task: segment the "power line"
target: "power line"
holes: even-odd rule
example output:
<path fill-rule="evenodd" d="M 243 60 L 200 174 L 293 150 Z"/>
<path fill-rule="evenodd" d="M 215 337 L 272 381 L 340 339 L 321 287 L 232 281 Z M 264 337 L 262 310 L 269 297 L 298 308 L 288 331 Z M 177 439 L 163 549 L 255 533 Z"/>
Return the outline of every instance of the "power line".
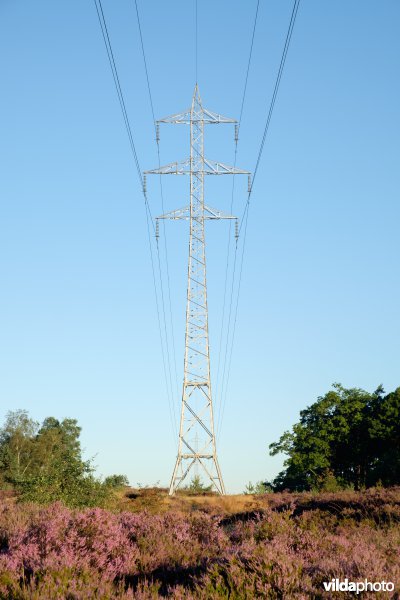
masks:
<path fill-rule="evenodd" d="M 221 422 L 222 421 L 227 392 L 236 327 L 243 268 L 250 200 L 264 147 L 286 59 L 299 6 L 301 0 L 295 0 L 279 68 L 262 138 L 254 172 L 252 185 L 249 190 L 248 197 L 241 221 L 240 233 L 244 225 L 244 232 L 234 317 L 228 363 L 226 358 L 229 342 L 230 325 L 232 312 L 234 284 L 236 269 L 237 243 L 235 249 L 235 255 L 230 300 L 230 304 L 222 386 L 222 397 Z M 145 202 L 147 226 L 150 234 L 150 220 L 155 233 L 154 221 L 149 207 L 145 185 L 142 175 L 131 128 L 121 87 L 101 0 L 94 0 L 97 13 L 115 85 L 136 168 L 140 181 Z M 158 298 L 150 236 L 149 234 L 149 244 L 151 259 L 160 337 L 168 396 L 168 386 Z M 157 246 L 159 274 L 163 311 L 166 349 L 170 376 L 171 394 L 172 390 L 168 337 L 165 313 L 165 306 L 158 243 Z M 241 123 L 246 93 L 259 6 L 258 0 L 253 30 L 241 107 L 238 131 Z M 154 109 L 149 78 L 137 3 L 135 0 L 136 11 L 138 23 L 152 115 L 154 121 Z M 197 0 L 195 0 L 195 52 L 196 82 L 198 71 L 198 9 Z M 172 332 L 172 317 L 167 250 L 166 250 L 171 326 Z M 226 299 L 227 276 L 229 260 L 230 241 L 229 240 L 224 295 L 224 306 Z M 234 200 L 234 181 L 232 191 L 231 208 Z M 162 184 L 160 180 L 162 204 L 163 200 Z M 224 391 L 225 370 L 227 372 L 226 383 Z M 237 155 L 237 144 L 235 150 L 235 166 Z M 157 143 L 158 158 L 160 163 L 159 147 Z M 156 137 L 158 142 L 158 134 L 156 130 Z"/>
<path fill-rule="evenodd" d="M 249 54 L 242 97 L 239 119 L 235 137 L 235 143 L 234 166 L 235 168 L 237 163 L 238 141 L 238 136 L 241 124 L 247 89 L 248 80 L 253 50 L 256 29 L 259 9 L 260 0 L 257 0 L 256 10 L 253 24 Z M 229 224 L 227 254 L 224 283 L 223 302 L 221 325 L 219 345 L 218 362 L 216 384 L 216 394 L 218 398 L 220 375 L 222 343 L 225 319 L 226 296 L 228 277 L 232 224 L 230 220 Z M 222 374 L 221 403 L 219 403 L 219 420 L 223 411 L 222 404 L 224 379 L 226 366 L 227 349 L 228 345 L 231 319 L 232 299 L 236 268 L 237 243 L 235 247 L 234 263 L 232 277 L 232 286 L 226 338 L 226 343 Z M 232 214 L 233 210 L 235 183 L 235 176 L 233 176 L 230 209 L 230 214 Z M 218 430 L 220 422 L 218 419 L 218 426 Z"/>
<path fill-rule="evenodd" d="M 153 254 L 151 240 L 150 228 L 149 221 L 149 216 L 146 211 L 146 216 L 147 232 L 149 249 L 151 261 L 152 275 L 155 298 L 156 306 L 157 318 L 162 356 L 163 367 L 164 375 L 166 386 L 169 411 L 172 428 L 172 433 L 175 439 L 176 424 L 176 420 L 175 415 L 173 410 L 173 405 L 172 401 L 169 396 L 168 391 L 168 385 L 167 372 L 164 349 L 162 334 L 160 314 L 157 290 Z M 164 314 L 164 322 L 165 320 L 165 312 Z"/>
<path fill-rule="evenodd" d="M 252 55 L 256 29 L 259 9 L 260 0 L 257 0 L 256 12 L 255 15 L 253 28 L 250 49 L 249 56 L 246 73 L 244 88 L 241 106 L 238 126 L 238 130 L 240 130 L 245 100 L 247 88 L 249 74 Z"/>
<path fill-rule="evenodd" d="M 143 38 L 139 12 L 137 0 L 135 0 L 135 5 L 137 22 L 146 77 L 148 93 L 156 139 L 158 162 L 158 166 L 161 167 L 159 139 L 154 110 L 154 106 L 151 89 L 146 56 Z M 162 220 L 163 224 L 164 250 L 165 254 L 166 272 L 170 324 L 172 343 L 172 351 L 175 375 L 175 382 L 177 395 L 179 395 L 178 387 L 174 329 L 173 325 L 170 281 L 167 238 L 166 231 L 165 220 Z M 164 318 L 164 326 L 166 339 L 167 353 L 167 357 L 169 369 L 172 408 L 175 422 L 175 405 L 173 401 L 172 378 L 171 373 L 170 358 L 167 329 L 165 314 L 164 295 L 158 237 L 156 238 L 160 284 L 162 298 Z M 162 213 L 165 213 L 164 204 L 164 193 L 161 174 L 159 179 Z"/>
<path fill-rule="evenodd" d="M 283 71 L 285 64 L 288 51 L 295 23 L 300 2 L 300 0 L 295 0 L 292 12 L 283 52 L 280 64 L 272 98 L 267 118 L 262 140 L 253 176 L 253 186 L 256 177 L 268 130 L 276 100 Z"/>
<path fill-rule="evenodd" d="M 224 397 L 222 402 L 222 406 L 219 424 L 219 434 L 221 433 L 222 425 L 224 414 L 230 376 L 234 344 L 236 332 L 238 310 L 241 287 L 243 266 L 244 259 L 245 243 L 247 232 L 248 218 L 249 212 L 247 212 L 245 216 L 245 220 L 244 239 L 242 247 L 242 251 L 240 264 L 238 285 L 237 289 L 236 302 L 234 314 L 234 318 L 232 331 L 232 335 L 230 347 L 229 356 L 227 364 L 228 365 L 227 369 L 226 382 L 224 393 Z M 235 251 L 235 268 L 236 266 L 236 257 L 237 255 Z M 233 284 L 232 287 L 233 290 Z"/>
<path fill-rule="evenodd" d="M 138 7 L 137 0 L 134 0 L 135 4 L 136 13 L 137 21 L 139 32 L 141 44 L 142 54 L 144 63 L 147 85 L 152 115 L 154 127 L 155 127 L 155 116 L 151 90 L 148 72 L 147 62 L 145 52 L 144 46 L 141 26 Z"/>
<path fill-rule="evenodd" d="M 241 229 L 245 212 L 248 208 L 251 196 L 258 170 L 266 139 L 271 119 L 277 96 L 282 75 L 285 64 L 288 51 L 295 23 L 300 2 L 300 0 L 295 0 L 287 33 L 284 47 L 276 80 L 272 97 L 261 142 L 252 181 L 252 185 L 248 195 L 248 199 L 246 205 L 243 215 L 240 229 Z"/>
<path fill-rule="evenodd" d="M 162 355 L 164 373 L 172 427 L 176 425 L 171 412 L 172 400 L 169 394 L 168 382 L 163 338 L 161 326 L 160 312 L 155 274 L 153 253 L 151 244 L 150 227 L 150 222 L 155 233 L 154 220 L 152 216 L 147 197 L 147 193 L 145 187 L 134 141 L 131 127 L 122 90 L 109 34 L 101 0 L 94 0 L 94 2 L 108 58 L 124 121 L 137 172 L 141 185 L 142 193 L 144 197 L 149 248 L 152 271 L 154 292 L 155 297 L 157 317 Z M 165 322 L 165 313 L 163 291 L 161 288 L 161 295 L 163 308 L 164 324 Z M 166 336 L 165 343 L 168 356 L 168 341 Z M 147 73 L 147 64 L 146 66 L 146 75 Z"/>
<path fill-rule="evenodd" d="M 236 331 L 237 318 L 242 279 L 244 258 L 247 234 L 248 219 L 251 195 L 254 188 L 254 182 L 257 174 L 267 135 L 280 84 L 281 79 L 287 56 L 300 2 L 300 0 L 295 0 L 292 11 L 278 72 L 276 79 L 273 93 L 268 112 L 265 126 L 255 167 L 254 171 L 252 184 L 248 193 L 248 197 L 241 221 L 239 232 L 240 233 L 244 224 L 244 232 L 238 283 L 232 335 L 226 381 L 225 397 L 223 400 L 221 422 L 221 428 L 225 405 L 232 360 L 233 349 Z"/>
<path fill-rule="evenodd" d="M 195 73 L 196 83 L 198 83 L 198 0 L 195 0 Z"/>
<path fill-rule="evenodd" d="M 125 124 L 138 175 L 143 191 L 143 180 L 142 175 L 130 124 L 120 83 L 110 39 L 101 1 L 102 0 L 94 0 L 95 5 L 106 49 L 113 78 Z"/>

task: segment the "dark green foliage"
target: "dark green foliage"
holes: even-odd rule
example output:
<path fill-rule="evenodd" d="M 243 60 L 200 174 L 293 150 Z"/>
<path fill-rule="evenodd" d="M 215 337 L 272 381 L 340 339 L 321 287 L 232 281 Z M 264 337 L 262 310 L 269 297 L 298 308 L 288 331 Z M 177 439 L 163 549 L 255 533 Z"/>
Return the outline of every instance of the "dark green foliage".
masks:
<path fill-rule="evenodd" d="M 368 481 L 369 486 L 374 481 L 379 481 L 386 486 L 400 482 L 400 387 L 383 397 L 372 407 L 369 432 L 372 453 L 376 456 L 376 460 L 373 466 L 372 473 L 372 481 Z"/>
<path fill-rule="evenodd" d="M 91 461 L 83 461 L 79 437 L 81 430 L 75 419 L 66 419 L 59 421 L 52 417 L 45 418 L 41 426 L 30 418 L 27 412 L 22 410 L 7 413 L 5 425 L 0 429 L 0 482 L 2 486 L 17 489 L 21 500 L 34 501 L 44 504 L 59 500 L 72 507 L 104 505 L 110 493 L 110 487 L 100 482 L 94 476 Z"/>
<path fill-rule="evenodd" d="M 20 492 L 19 500 L 35 502 L 42 504 L 48 504 L 57 500 L 61 501 L 67 506 L 75 508 L 105 506 L 109 497 L 109 488 L 92 475 L 78 475 L 76 478 L 72 472 L 68 477 L 64 479 L 56 475 L 50 476 L 39 476 L 30 478 L 19 484 L 18 489 Z"/>
<path fill-rule="evenodd" d="M 270 454 L 285 453 L 288 457 L 285 462 L 285 469 L 273 481 L 274 490 L 292 490 L 323 489 L 331 491 L 345 487 L 353 487 L 357 489 L 373 486 L 380 483 L 386 486 L 400 484 L 400 388 L 386 395 L 381 386 L 372 394 L 358 388 L 346 389 L 339 384 L 334 384 L 333 389 L 300 413 L 300 422 L 294 425 L 292 432 L 285 432 L 277 443 L 270 444 Z"/>

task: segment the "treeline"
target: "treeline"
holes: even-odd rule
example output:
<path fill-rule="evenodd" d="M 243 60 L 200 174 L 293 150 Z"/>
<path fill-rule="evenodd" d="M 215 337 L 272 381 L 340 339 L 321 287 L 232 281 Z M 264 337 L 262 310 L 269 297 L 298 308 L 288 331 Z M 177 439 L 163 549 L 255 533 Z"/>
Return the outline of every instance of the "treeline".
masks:
<path fill-rule="evenodd" d="M 4 425 L 0 430 L 0 489 L 15 489 L 22 500 L 44 503 L 60 500 L 71 507 L 104 505 L 110 497 L 113 488 L 129 483 L 124 475 L 113 475 L 102 481 L 95 476 L 92 462 L 83 459 L 80 438 L 81 429 L 75 419 L 67 418 L 61 421 L 49 416 L 40 424 L 29 417 L 27 411 L 19 410 L 7 414 Z"/>
<path fill-rule="evenodd" d="M 270 484 L 273 490 L 278 491 L 285 489 L 299 491 L 314 489 L 326 489 L 331 491 L 342 488 L 351 487 L 357 490 L 378 485 L 389 486 L 400 484 L 400 387 L 386 395 L 381 385 L 375 392 L 370 393 L 358 388 L 346 389 L 339 384 L 334 384 L 333 389 L 300 413 L 300 421 L 295 424 L 291 432 L 286 431 L 279 440 L 269 446 L 271 456 L 282 452 L 288 456 L 284 464 L 285 468 Z"/>

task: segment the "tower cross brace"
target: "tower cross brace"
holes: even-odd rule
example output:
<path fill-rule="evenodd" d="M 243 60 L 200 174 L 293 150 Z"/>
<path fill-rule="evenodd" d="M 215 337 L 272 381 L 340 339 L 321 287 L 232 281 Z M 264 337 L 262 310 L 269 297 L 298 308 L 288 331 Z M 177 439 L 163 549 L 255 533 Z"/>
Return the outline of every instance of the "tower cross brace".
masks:
<path fill-rule="evenodd" d="M 171 480 L 169 494 L 173 495 L 182 484 L 194 465 L 198 465 L 215 490 L 220 494 L 225 494 L 225 488 L 217 456 L 215 435 L 211 381 L 206 271 L 205 219 L 236 219 L 231 215 L 227 215 L 218 210 L 206 206 L 204 202 L 204 175 L 249 174 L 249 172 L 217 162 L 207 160 L 204 155 L 204 124 L 236 123 L 236 120 L 228 118 L 203 108 L 197 83 L 193 95 L 191 108 L 183 112 L 166 117 L 157 121 L 157 133 L 160 123 L 185 124 L 190 125 L 190 158 L 184 161 L 172 163 L 154 170 L 145 171 L 145 178 L 147 174 L 174 175 L 190 175 L 190 205 L 160 216 L 156 219 L 190 220 L 188 263 L 184 371 L 177 458 Z"/>

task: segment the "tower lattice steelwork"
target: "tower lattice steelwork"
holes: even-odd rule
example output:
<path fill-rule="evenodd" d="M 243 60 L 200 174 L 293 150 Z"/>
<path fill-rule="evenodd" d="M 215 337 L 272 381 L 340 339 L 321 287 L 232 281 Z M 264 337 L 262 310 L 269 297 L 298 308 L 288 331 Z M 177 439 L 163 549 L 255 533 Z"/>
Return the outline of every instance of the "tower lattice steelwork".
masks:
<path fill-rule="evenodd" d="M 204 158 L 204 124 L 237 123 L 234 119 L 227 118 L 203 108 L 197 84 L 195 85 L 191 108 L 183 112 L 166 117 L 157 121 L 157 139 L 160 123 L 185 124 L 190 125 L 190 158 L 182 162 L 174 162 L 160 168 L 144 172 L 146 174 L 175 175 L 190 175 L 190 206 L 161 215 L 157 219 L 190 220 L 186 322 L 183 388 L 177 458 L 171 481 L 169 493 L 173 495 L 196 463 L 202 468 L 203 472 L 220 494 L 225 494 L 225 489 L 217 457 L 214 424 L 210 368 L 206 271 L 205 232 L 204 222 L 208 219 L 236 219 L 204 204 L 204 175 L 249 174 L 249 172 Z M 237 125 L 235 135 L 237 139 Z"/>

